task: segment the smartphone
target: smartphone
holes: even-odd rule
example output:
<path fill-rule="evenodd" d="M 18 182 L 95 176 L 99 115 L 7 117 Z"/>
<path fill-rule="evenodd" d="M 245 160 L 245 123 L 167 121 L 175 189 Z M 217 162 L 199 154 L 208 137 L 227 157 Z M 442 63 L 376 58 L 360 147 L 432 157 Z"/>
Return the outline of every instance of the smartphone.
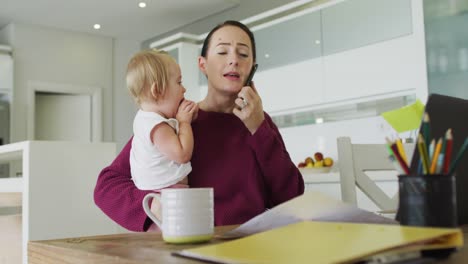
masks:
<path fill-rule="evenodd" d="M 244 87 L 245 86 L 250 86 L 251 84 L 251 82 L 256 71 L 258 67 L 258 64 L 255 64 L 252 68 L 252 69 L 247 79 L 246 80 Z"/>

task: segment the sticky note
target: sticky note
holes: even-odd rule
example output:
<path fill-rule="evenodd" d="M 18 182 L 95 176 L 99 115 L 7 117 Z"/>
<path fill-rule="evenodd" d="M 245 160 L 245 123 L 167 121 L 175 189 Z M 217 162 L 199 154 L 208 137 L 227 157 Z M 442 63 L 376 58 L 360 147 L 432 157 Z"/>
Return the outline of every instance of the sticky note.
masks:
<path fill-rule="evenodd" d="M 418 98 L 415 103 L 405 106 L 401 108 L 386 112 L 382 113 L 381 116 L 399 133 L 408 131 L 416 129 L 420 126 L 424 110 L 424 106 Z"/>

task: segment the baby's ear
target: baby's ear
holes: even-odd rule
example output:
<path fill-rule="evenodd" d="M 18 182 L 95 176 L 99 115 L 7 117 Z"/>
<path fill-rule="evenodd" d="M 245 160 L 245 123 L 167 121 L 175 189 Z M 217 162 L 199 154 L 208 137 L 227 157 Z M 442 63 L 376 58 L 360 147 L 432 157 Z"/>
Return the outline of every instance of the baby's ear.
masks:
<path fill-rule="evenodd" d="M 157 90 L 158 86 L 157 88 L 156 83 L 153 83 L 150 88 L 150 92 L 149 90 L 151 96 L 154 100 L 158 100 L 159 98 L 159 96 Z"/>

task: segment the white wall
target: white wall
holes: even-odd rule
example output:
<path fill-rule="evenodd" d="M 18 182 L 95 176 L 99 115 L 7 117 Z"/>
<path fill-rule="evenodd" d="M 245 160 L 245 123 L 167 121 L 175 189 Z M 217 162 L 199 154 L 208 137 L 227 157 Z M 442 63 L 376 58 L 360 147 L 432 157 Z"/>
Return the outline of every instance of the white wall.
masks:
<path fill-rule="evenodd" d="M 12 29 L 14 28 L 10 27 L 7 26 L 0 29 L 0 44 L 8 44 L 12 42 Z"/>
<path fill-rule="evenodd" d="M 127 91 L 125 80 L 125 75 L 127 64 L 132 55 L 141 49 L 141 43 L 132 39 L 116 39 L 94 35 L 65 31 L 49 28 L 26 25 L 12 24 L 0 29 L 0 43 L 12 45 L 14 50 L 15 68 L 15 109 L 11 109 L 15 114 L 15 120 L 12 124 L 13 142 L 26 140 L 26 92 L 28 80 L 98 86 L 103 89 L 103 141 L 117 141 L 117 147 L 119 151 L 132 135 L 132 123 L 136 107 Z M 37 47 L 37 43 L 41 43 L 41 47 Z"/>
<path fill-rule="evenodd" d="M 11 24 L 0 30 L 1 39 L 13 47 L 14 67 L 14 89 L 12 109 L 12 130 L 11 141 L 15 142 L 27 139 L 27 90 L 29 81 L 38 81 L 52 83 L 58 83 L 100 87 L 103 92 L 103 141 L 113 141 L 112 123 L 113 69 L 113 38 L 30 25 L 16 24 Z"/>
<path fill-rule="evenodd" d="M 113 111 L 113 122 L 114 140 L 117 144 L 117 152 L 121 149 L 133 134 L 132 129 L 133 119 L 137 108 L 127 89 L 125 79 L 125 75 L 128 62 L 133 55 L 135 53 L 140 50 L 140 45 L 137 41 L 126 39 L 116 39 L 114 42 L 114 91 L 113 98 L 114 102 Z"/>

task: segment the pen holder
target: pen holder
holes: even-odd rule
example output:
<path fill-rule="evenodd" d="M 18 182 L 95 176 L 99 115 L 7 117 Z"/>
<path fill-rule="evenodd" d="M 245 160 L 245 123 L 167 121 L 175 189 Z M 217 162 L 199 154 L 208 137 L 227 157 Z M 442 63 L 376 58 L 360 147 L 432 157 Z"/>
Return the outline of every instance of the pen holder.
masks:
<path fill-rule="evenodd" d="M 455 175 L 430 174 L 432 175 L 399 175 L 399 204 L 396 219 L 401 225 L 431 227 L 448 227 L 452 228 L 457 227 L 457 215 L 456 192 Z M 421 253 L 425 256 L 440 258 L 448 257 L 455 249 L 432 250 L 424 251 Z"/>
<path fill-rule="evenodd" d="M 401 225 L 416 226 L 439 227 L 457 227 L 457 215 L 456 194 L 455 175 L 439 175 L 399 175 L 399 205 L 397 215 L 397 219 Z"/>

